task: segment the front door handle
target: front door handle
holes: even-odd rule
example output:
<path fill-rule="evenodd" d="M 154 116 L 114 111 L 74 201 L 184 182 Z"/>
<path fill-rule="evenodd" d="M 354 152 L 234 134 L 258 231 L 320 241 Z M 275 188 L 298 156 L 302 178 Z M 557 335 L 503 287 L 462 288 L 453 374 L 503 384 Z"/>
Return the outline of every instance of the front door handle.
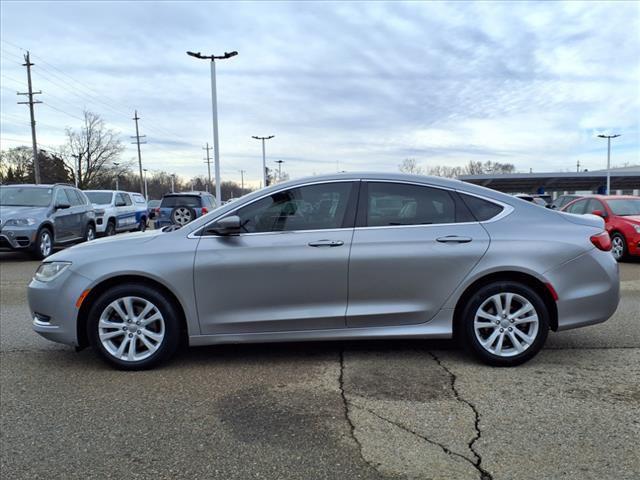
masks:
<path fill-rule="evenodd" d="M 436 241 L 442 243 L 468 243 L 472 241 L 472 238 L 468 237 L 459 236 L 453 235 L 447 235 L 449 236 L 441 237 L 437 238 Z"/>
<path fill-rule="evenodd" d="M 334 247 L 341 246 L 345 243 L 344 242 L 339 240 L 320 240 L 316 241 L 313 241 L 308 243 L 309 246 L 314 247 Z"/>

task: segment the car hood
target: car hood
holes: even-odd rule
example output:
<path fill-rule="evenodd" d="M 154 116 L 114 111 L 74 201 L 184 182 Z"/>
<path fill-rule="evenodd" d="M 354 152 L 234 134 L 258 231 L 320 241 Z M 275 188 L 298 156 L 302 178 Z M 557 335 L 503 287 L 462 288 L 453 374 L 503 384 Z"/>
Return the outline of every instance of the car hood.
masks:
<path fill-rule="evenodd" d="M 20 218 L 41 218 L 45 216 L 48 209 L 48 207 L 39 207 L 17 206 L 0 206 L 0 218 L 3 224 L 7 219 Z"/>
<path fill-rule="evenodd" d="M 142 244 L 149 242 L 153 240 L 163 233 L 161 230 L 151 230 L 143 232 L 136 232 L 117 235 L 98 239 L 88 242 L 84 242 L 58 252 L 53 255 L 48 257 L 46 261 L 69 261 L 73 263 L 82 262 L 82 260 L 90 257 L 105 256 L 110 256 L 115 252 L 128 252 Z"/>
<path fill-rule="evenodd" d="M 618 217 L 631 223 L 638 224 L 640 224 L 640 215 L 632 215 L 628 216 L 620 216 Z"/>

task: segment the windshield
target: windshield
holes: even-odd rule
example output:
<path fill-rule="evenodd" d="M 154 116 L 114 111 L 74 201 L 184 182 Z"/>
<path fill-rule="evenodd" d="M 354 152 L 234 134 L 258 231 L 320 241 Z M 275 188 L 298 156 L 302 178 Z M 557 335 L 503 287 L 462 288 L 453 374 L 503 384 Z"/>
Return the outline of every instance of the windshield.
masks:
<path fill-rule="evenodd" d="M 160 201 L 158 200 L 151 200 L 148 202 L 148 206 L 151 207 L 158 207 L 160 205 Z"/>
<path fill-rule="evenodd" d="M 53 191 L 51 188 L 12 186 L 4 186 L 0 188 L 0 206 L 15 206 L 38 207 L 45 207 L 50 205 Z"/>
<path fill-rule="evenodd" d="M 623 216 L 640 215 L 640 198 L 630 198 L 626 199 L 614 199 L 608 200 L 608 204 L 614 215 Z"/>
<path fill-rule="evenodd" d="M 107 205 L 111 203 L 113 192 L 84 192 L 89 199 L 91 203 L 101 205 Z"/>
<path fill-rule="evenodd" d="M 178 206 L 187 206 L 193 208 L 197 208 L 201 207 L 201 200 L 199 196 L 177 195 L 175 196 L 167 196 L 163 198 L 161 204 L 161 208 L 172 208 Z"/>

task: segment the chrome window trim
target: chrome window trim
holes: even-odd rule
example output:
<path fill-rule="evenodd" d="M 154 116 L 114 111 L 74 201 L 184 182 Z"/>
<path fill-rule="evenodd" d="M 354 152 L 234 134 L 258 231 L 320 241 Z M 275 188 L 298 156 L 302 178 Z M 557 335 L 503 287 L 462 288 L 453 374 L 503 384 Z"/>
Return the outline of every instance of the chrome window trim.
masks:
<path fill-rule="evenodd" d="M 299 188 L 312 185 L 349 182 L 350 183 L 356 183 L 363 180 L 359 178 L 352 178 L 350 179 L 322 180 L 307 182 L 293 186 L 289 186 L 267 193 L 237 207 L 230 211 L 213 218 L 211 221 L 189 233 L 186 238 L 197 239 L 208 237 L 219 238 L 223 236 L 215 235 L 201 235 L 197 233 L 207 228 L 218 220 L 228 216 L 234 215 L 238 210 L 261 200 L 267 197 L 287 190 Z M 302 230 L 279 231 L 271 232 L 251 232 L 239 233 L 232 236 L 236 237 L 247 236 L 280 234 L 291 233 L 314 232 L 323 232 L 334 231 L 353 230 L 353 227 L 345 227 L 347 228 L 324 229 Z"/>

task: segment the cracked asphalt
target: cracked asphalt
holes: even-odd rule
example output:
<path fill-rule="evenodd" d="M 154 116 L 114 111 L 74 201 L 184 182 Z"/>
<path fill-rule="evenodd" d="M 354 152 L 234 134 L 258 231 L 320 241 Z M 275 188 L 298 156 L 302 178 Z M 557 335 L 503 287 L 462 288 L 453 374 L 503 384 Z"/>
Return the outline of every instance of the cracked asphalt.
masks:
<path fill-rule="evenodd" d="M 183 351 L 166 367 L 146 372 L 121 372 L 110 369 L 89 349 L 76 353 L 73 349 L 45 341 L 31 331 L 25 287 L 38 264 L 19 255 L 0 253 L 0 474 L 4 479 L 63 478 L 364 479 L 638 479 L 640 470 L 640 262 L 621 264 L 622 301 L 614 317 L 602 325 L 550 335 L 546 348 L 531 362 L 513 369 L 500 369 L 483 366 L 449 342 L 379 341 L 205 347 Z"/>

